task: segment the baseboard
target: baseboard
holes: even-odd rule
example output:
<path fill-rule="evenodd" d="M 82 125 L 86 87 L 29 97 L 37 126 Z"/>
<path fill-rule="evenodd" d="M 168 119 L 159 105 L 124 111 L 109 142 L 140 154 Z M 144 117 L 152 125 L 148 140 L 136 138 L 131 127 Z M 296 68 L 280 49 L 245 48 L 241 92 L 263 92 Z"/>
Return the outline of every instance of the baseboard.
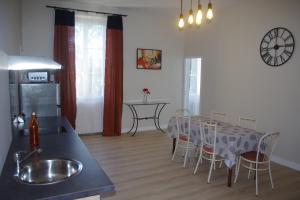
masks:
<path fill-rule="evenodd" d="M 148 126 L 146 127 L 138 127 L 137 132 L 144 131 L 156 130 L 156 127 L 154 126 Z M 125 128 L 120 132 L 125 133 L 126 133 L 131 129 L 129 128 Z M 163 129 L 166 129 L 167 128 L 167 124 L 159 126 Z"/>
<path fill-rule="evenodd" d="M 279 164 L 290 168 L 295 170 L 300 171 L 300 164 L 298 163 L 297 163 L 290 161 L 278 156 L 274 156 L 274 154 L 271 158 L 272 161 Z"/>

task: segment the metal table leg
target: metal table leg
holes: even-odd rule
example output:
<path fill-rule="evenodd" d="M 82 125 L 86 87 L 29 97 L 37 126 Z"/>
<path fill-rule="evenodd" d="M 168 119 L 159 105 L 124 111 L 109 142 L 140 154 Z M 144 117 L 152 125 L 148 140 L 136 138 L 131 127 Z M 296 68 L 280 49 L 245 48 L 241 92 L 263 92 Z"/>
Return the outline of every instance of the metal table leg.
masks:
<path fill-rule="evenodd" d="M 133 123 L 131 128 L 127 133 L 127 134 L 130 133 L 133 128 L 135 124 L 136 119 L 135 118 L 135 114 L 132 108 L 131 109 L 131 105 L 128 105 L 128 106 L 130 109 L 132 113 L 133 119 Z"/>
<path fill-rule="evenodd" d="M 162 103 L 162 105 L 159 111 L 157 117 L 155 114 L 155 120 L 157 120 L 157 126 L 160 131 L 165 133 L 164 129 L 163 131 L 162 128 L 160 126 L 160 120 L 159 122 L 161 112 L 166 105 L 165 103 Z"/>
<path fill-rule="evenodd" d="M 133 104 L 132 107 L 132 108 L 135 114 L 135 118 L 134 118 L 136 121 L 136 125 L 135 130 L 132 135 L 133 137 L 136 133 L 138 128 L 138 120 L 139 122 L 138 114 Z"/>
<path fill-rule="evenodd" d="M 158 108 L 160 104 L 157 104 L 155 110 L 153 120 L 154 120 L 154 124 L 157 130 L 158 129 L 159 129 L 156 119 L 157 113 Z"/>

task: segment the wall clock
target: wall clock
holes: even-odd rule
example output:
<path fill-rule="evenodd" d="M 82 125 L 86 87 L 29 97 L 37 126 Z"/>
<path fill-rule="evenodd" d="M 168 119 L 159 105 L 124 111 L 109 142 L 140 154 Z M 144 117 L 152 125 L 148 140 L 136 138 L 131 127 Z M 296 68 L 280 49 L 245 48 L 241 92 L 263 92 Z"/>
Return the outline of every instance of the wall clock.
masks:
<path fill-rule="evenodd" d="M 284 64 L 285 63 L 290 59 L 294 51 L 295 46 L 295 42 L 294 38 L 292 34 L 288 29 L 282 27 L 272 28 L 269 32 L 266 33 L 261 42 L 260 47 L 260 54 L 263 61 L 270 66 L 277 67 Z"/>

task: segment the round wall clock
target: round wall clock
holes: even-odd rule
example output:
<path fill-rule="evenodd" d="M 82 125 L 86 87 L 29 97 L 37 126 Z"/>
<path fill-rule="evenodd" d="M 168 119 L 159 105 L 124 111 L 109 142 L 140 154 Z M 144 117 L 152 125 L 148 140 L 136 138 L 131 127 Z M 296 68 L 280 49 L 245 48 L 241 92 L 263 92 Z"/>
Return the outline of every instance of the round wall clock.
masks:
<path fill-rule="evenodd" d="M 276 67 L 282 65 L 288 61 L 291 57 L 294 51 L 295 46 L 295 42 L 294 38 L 292 34 L 288 29 L 282 27 L 278 27 L 273 29 L 266 33 L 261 42 L 260 47 L 260 54 L 263 61 L 267 64 L 271 66 Z"/>

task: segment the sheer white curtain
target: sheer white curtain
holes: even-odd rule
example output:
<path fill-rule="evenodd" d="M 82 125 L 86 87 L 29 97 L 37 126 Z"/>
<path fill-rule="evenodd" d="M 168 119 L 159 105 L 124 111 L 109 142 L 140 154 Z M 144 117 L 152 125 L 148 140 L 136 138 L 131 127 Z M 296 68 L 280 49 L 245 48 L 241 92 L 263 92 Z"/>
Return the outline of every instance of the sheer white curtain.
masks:
<path fill-rule="evenodd" d="M 76 94 L 77 106 L 76 129 L 76 133 L 91 133 L 102 132 L 103 128 L 103 106 L 105 62 L 106 25 L 106 17 L 98 14 L 94 14 L 77 12 L 75 15 L 75 33 L 76 63 Z"/>
<path fill-rule="evenodd" d="M 184 108 L 185 108 L 189 109 L 192 114 L 195 115 L 199 115 L 200 113 L 200 104 L 201 74 L 201 58 L 187 58 L 185 61 L 185 73 L 184 102 Z"/>

